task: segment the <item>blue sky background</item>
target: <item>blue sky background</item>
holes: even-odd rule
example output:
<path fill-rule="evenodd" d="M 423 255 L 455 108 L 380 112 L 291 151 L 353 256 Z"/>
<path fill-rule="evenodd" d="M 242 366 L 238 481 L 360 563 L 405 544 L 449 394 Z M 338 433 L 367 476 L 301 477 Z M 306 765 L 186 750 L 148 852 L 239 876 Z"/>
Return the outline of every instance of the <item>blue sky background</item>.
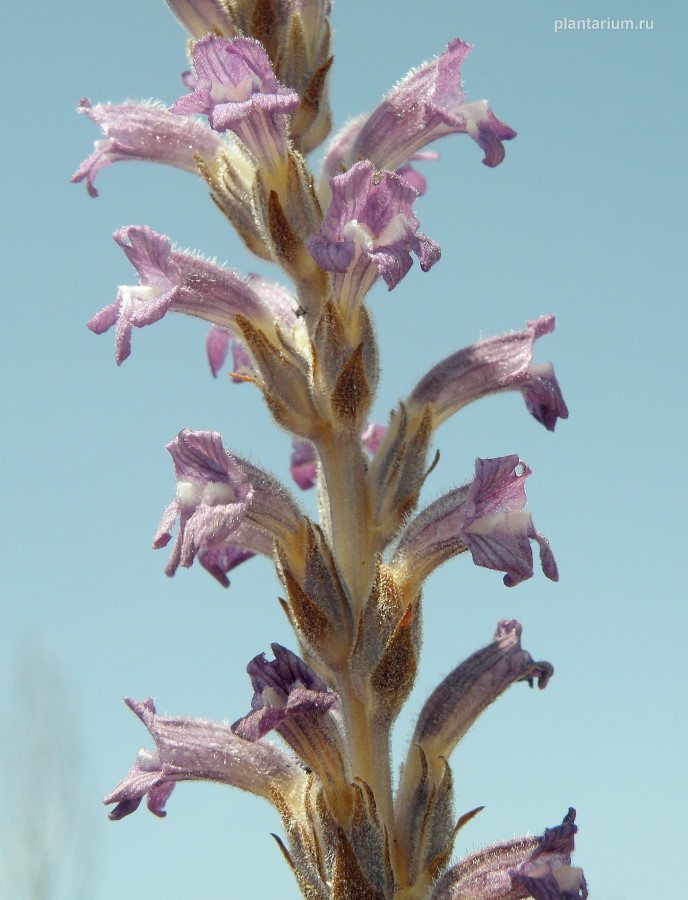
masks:
<path fill-rule="evenodd" d="M 685 9 L 680 3 L 625 0 L 499 0 L 495 3 L 339 0 L 334 12 L 336 56 L 332 92 L 336 123 L 374 107 L 394 82 L 457 35 L 476 45 L 463 70 L 468 99 L 488 98 L 497 114 L 520 132 L 496 171 L 480 165 L 480 150 L 464 136 L 436 144 L 442 161 L 424 164 L 430 190 L 418 204 L 422 230 L 443 246 L 443 260 L 427 275 L 416 266 L 392 294 L 379 287 L 369 300 L 380 332 L 384 379 L 376 407 L 378 421 L 435 361 L 479 338 L 519 328 L 539 314 L 556 313 L 558 330 L 537 345 L 537 360 L 553 360 L 572 415 L 552 436 L 527 416 L 516 394 L 485 400 L 444 424 L 437 437 L 442 460 L 427 483 L 426 501 L 471 477 L 474 458 L 518 453 L 534 470 L 527 493 L 537 526 L 551 539 L 562 574 L 558 586 L 539 575 L 511 591 L 497 575 L 459 558 L 433 575 L 425 594 L 425 642 L 421 676 L 396 735 L 399 758 L 424 697 L 461 659 L 489 641 L 498 618 L 519 618 L 526 650 L 555 664 L 556 676 L 543 693 L 516 686 L 484 715 L 453 756 L 458 814 L 483 803 L 487 808 L 461 833 L 456 854 L 559 823 L 570 804 L 578 809 L 577 858 L 599 900 L 678 897 L 684 885 L 686 774 L 686 444 Z M 204 355 L 205 325 L 177 317 L 135 334 L 132 357 L 116 369 L 112 334 L 97 338 L 84 325 L 132 277 L 132 269 L 109 235 L 124 224 L 144 224 L 243 271 L 267 269 L 248 257 L 196 177 L 143 163 L 119 165 L 101 173 L 96 201 L 68 180 L 98 135 L 94 124 L 72 112 L 82 95 L 97 101 L 157 98 L 170 105 L 182 92 L 177 75 L 186 67 L 185 35 L 162 2 L 36 3 L 3 12 L 8 83 L 4 96 L 3 235 L 5 308 L 2 333 L 4 496 L 0 649 L 0 710 L 3 720 L 0 894 L 20 900 L 78 900 L 299 897 L 272 838 L 280 823 L 268 804 L 220 786 L 183 784 L 174 793 L 162 822 L 142 810 L 121 823 L 109 823 L 99 798 L 124 774 L 148 735 L 120 698 L 155 696 L 160 711 L 233 721 L 248 710 L 251 692 L 243 666 L 273 640 L 293 646 L 269 564 L 254 560 L 237 570 L 226 593 L 199 567 L 165 578 L 166 553 L 149 550 L 159 517 L 175 488 L 165 445 L 183 427 L 220 430 L 227 446 L 287 479 L 290 438 L 276 432 L 254 389 L 210 377 Z M 652 31 L 554 31 L 555 18 L 653 18 Z M 64 841 L 40 889 L 41 846 L 58 831 Z M 32 834 L 28 869 L 18 853 Z"/>

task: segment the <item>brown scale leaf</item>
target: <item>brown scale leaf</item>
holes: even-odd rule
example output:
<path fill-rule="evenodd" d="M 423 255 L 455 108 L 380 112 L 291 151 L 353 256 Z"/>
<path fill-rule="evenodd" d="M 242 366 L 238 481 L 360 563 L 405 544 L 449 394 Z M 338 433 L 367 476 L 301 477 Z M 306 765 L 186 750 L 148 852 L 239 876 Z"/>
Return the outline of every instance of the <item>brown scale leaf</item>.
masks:
<path fill-rule="evenodd" d="M 278 21 L 276 6 L 272 0 L 257 0 L 253 13 L 250 25 L 250 35 L 259 41 L 263 45 L 271 60 L 275 60 L 278 49 L 276 38 L 278 31 L 277 27 Z"/>
<path fill-rule="evenodd" d="M 413 603 L 405 612 L 387 645 L 379 662 L 371 674 L 371 687 L 375 692 L 382 708 L 387 715 L 394 716 L 408 695 L 414 683 L 417 670 L 417 653 L 419 622 L 418 603 Z"/>
<path fill-rule="evenodd" d="M 339 572 L 331 550 L 320 527 L 309 522 L 305 558 L 305 573 L 303 581 L 303 589 L 310 596 L 319 598 L 320 606 L 332 628 L 336 628 L 339 635 L 339 641 L 343 644 L 349 645 L 353 624 L 351 613 L 351 603 L 348 592 Z"/>
<path fill-rule="evenodd" d="M 359 344 L 351 354 L 341 371 L 334 388 L 331 399 L 332 407 L 340 421 L 347 424 L 352 424 L 356 421 L 362 422 L 368 411 L 372 397 L 366 376 L 363 360 L 363 345 Z"/>
<path fill-rule="evenodd" d="M 331 900 L 385 900 L 385 894 L 373 887 L 362 872 L 355 854 L 343 829 L 337 828 L 337 844 L 332 876 L 332 887 Z"/>
<path fill-rule="evenodd" d="M 283 567 L 282 575 L 289 597 L 291 614 L 298 630 L 312 648 L 321 644 L 331 631 L 331 626 L 326 615 L 304 590 L 288 568 Z"/>
<path fill-rule="evenodd" d="M 286 216 L 276 191 L 270 190 L 268 201 L 268 228 L 275 252 L 278 260 L 291 266 L 296 262 L 300 246 L 300 242 L 293 230 Z"/>
<path fill-rule="evenodd" d="M 423 849 L 423 856 L 421 862 L 421 867 L 427 874 L 431 882 L 436 880 L 449 863 L 452 853 L 454 840 L 456 832 L 453 822 L 453 777 L 448 763 L 444 759 L 444 772 L 432 799 L 425 822 Z"/>
<path fill-rule="evenodd" d="M 330 56 L 315 72 L 306 88 L 301 95 L 299 106 L 292 117 L 291 128 L 293 134 L 298 138 L 305 137 L 316 119 L 320 110 L 321 102 L 326 86 L 326 79 L 333 62 L 334 57 Z"/>
<path fill-rule="evenodd" d="M 289 198 L 288 214 L 290 218 L 298 229 L 301 241 L 319 229 L 322 221 L 322 213 L 315 189 L 312 175 L 304 158 L 299 152 L 293 150 L 288 154 L 285 197 Z M 306 255 L 314 269 L 318 268 L 306 247 L 301 246 L 301 252 Z"/>
<path fill-rule="evenodd" d="M 276 838 L 293 870 L 302 893 L 309 900 L 330 900 L 321 868 L 321 854 L 311 816 L 309 814 L 309 795 L 314 782 L 312 778 L 304 799 L 304 810 L 306 814 L 306 823 L 302 824 L 298 819 L 285 799 L 276 789 L 271 792 L 271 798 L 279 813 L 287 836 L 289 850 L 285 850 L 280 839 Z"/>
<path fill-rule="evenodd" d="M 359 688 L 363 691 L 369 673 L 379 661 L 385 648 L 392 637 L 404 610 L 400 593 L 395 580 L 389 569 L 378 556 L 376 563 L 376 571 L 373 586 L 359 618 L 356 643 L 352 658 L 352 666 Z"/>
<path fill-rule="evenodd" d="M 287 26 L 283 29 L 281 45 L 279 49 L 278 58 L 273 61 L 273 67 L 281 83 L 295 90 L 301 95 L 305 78 L 308 63 L 305 37 L 300 15 L 289 16 Z M 290 117 L 290 132 L 293 132 L 294 121 L 298 108 Z"/>
<path fill-rule="evenodd" d="M 408 416 L 405 405 L 401 404 L 398 412 L 393 412 L 388 430 L 376 454 L 371 471 L 370 478 L 375 489 L 377 500 L 376 508 L 378 512 L 378 519 L 381 519 L 381 511 L 385 502 L 390 486 L 396 479 L 406 446 L 407 434 Z"/>
<path fill-rule="evenodd" d="M 394 883 L 394 874 L 390 864 L 389 841 L 387 832 L 379 817 L 373 791 L 367 783 L 357 778 L 352 785 L 354 799 L 349 830 L 349 837 L 354 851 L 368 880 L 373 888 L 384 893 L 389 892 Z"/>
<path fill-rule="evenodd" d="M 275 419 L 289 430 L 304 435 L 314 418 L 314 411 L 312 406 L 308 381 L 298 366 L 291 362 L 288 356 L 286 346 L 282 349 L 273 344 L 266 334 L 243 316 L 237 315 L 235 319 L 238 328 L 253 358 L 262 382 L 261 387 L 266 402 Z"/>
<path fill-rule="evenodd" d="M 309 827 L 310 833 L 309 845 L 311 849 L 311 855 L 313 862 L 319 873 L 321 880 L 326 881 L 328 876 L 327 865 L 327 861 L 329 854 L 327 852 L 327 840 L 324 853 L 320 837 L 321 833 L 320 824 L 320 820 L 317 811 L 320 792 L 317 792 L 314 803 L 313 794 L 316 783 L 314 779 L 309 786 L 304 799 L 304 807 Z"/>
<path fill-rule="evenodd" d="M 379 379 L 379 367 L 378 348 L 374 329 L 368 312 L 365 306 L 361 305 L 359 309 L 358 329 L 363 347 L 363 352 L 364 364 L 367 381 L 374 393 Z"/>
<path fill-rule="evenodd" d="M 417 505 L 419 494 L 426 477 L 434 466 L 428 469 L 426 461 L 427 453 L 432 434 L 432 413 L 427 406 L 416 429 L 405 448 L 403 457 L 400 461 L 400 472 L 394 495 L 394 512 L 398 515 L 399 520 L 411 514 Z"/>
<path fill-rule="evenodd" d="M 415 780 L 414 790 L 403 808 L 399 810 L 400 815 L 398 839 L 399 843 L 399 851 L 402 855 L 407 884 L 412 886 L 418 877 L 420 870 L 420 856 L 430 805 L 434 795 L 435 787 L 432 783 L 432 779 L 428 777 L 429 769 L 426 754 L 419 745 L 417 762 L 420 766 L 420 772 Z"/>
<path fill-rule="evenodd" d="M 351 350 L 341 316 L 336 305 L 329 299 L 324 305 L 313 336 L 315 351 L 314 356 L 320 364 L 323 375 L 326 379 L 329 387 L 333 384 Z"/>
<path fill-rule="evenodd" d="M 455 833 L 453 814 L 453 781 L 451 771 L 446 760 L 440 760 L 441 770 L 430 766 L 426 754 L 420 746 L 416 745 L 416 753 L 410 756 L 407 765 L 412 768 L 403 772 L 397 811 L 397 849 L 400 859 L 405 885 L 413 888 L 413 896 L 422 896 L 445 869 L 451 857 Z"/>
<path fill-rule="evenodd" d="M 196 162 L 199 173 L 209 187 L 211 198 L 221 212 L 235 228 L 249 250 L 261 258 L 271 261 L 272 257 L 263 237 L 256 229 L 252 195 L 238 189 L 232 167 L 223 156 L 217 164 L 217 171 L 199 158 Z"/>

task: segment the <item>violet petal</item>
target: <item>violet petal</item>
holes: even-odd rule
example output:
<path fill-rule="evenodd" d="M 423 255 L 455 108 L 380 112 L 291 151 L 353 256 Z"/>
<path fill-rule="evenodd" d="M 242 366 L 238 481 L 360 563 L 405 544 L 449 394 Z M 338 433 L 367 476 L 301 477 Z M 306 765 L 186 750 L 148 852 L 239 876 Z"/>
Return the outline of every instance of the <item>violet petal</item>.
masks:
<path fill-rule="evenodd" d="M 481 341 L 450 356 L 432 368 L 414 388 L 408 401 L 409 406 L 432 404 L 436 425 L 474 400 L 495 393 L 513 390 L 521 392 L 529 412 L 549 430 L 554 431 L 557 420 L 569 415 L 551 364 L 532 364 L 534 343 L 537 339 L 553 331 L 555 323 L 554 316 L 549 315 L 529 322 L 523 331 Z"/>
<path fill-rule="evenodd" d="M 197 172 L 197 158 L 212 160 L 224 143 L 207 125 L 184 117 L 180 117 L 157 105 L 128 103 L 119 105 L 104 104 L 94 106 L 84 98 L 78 108 L 101 128 L 104 138 L 95 142 L 95 150 L 79 167 L 71 180 L 75 183 L 85 181 L 89 194 L 94 197 L 99 194 L 93 183 L 101 170 L 114 162 L 132 160 L 157 162 L 192 172 Z"/>
<path fill-rule="evenodd" d="M 176 782 L 187 780 L 208 780 L 229 784 L 268 798 L 273 787 L 287 787 L 302 778 L 303 773 L 278 749 L 268 744 L 247 741 L 234 733 L 230 727 L 201 719 L 163 717 L 158 715 L 151 697 L 141 703 L 127 697 L 126 702 L 145 724 L 156 744 L 156 752 L 142 750 L 128 774 L 104 800 L 106 804 L 116 803 L 115 809 L 110 813 L 110 819 L 120 819 L 136 810 L 144 796 L 148 795 L 148 808 L 156 815 L 165 816 L 164 806 Z"/>

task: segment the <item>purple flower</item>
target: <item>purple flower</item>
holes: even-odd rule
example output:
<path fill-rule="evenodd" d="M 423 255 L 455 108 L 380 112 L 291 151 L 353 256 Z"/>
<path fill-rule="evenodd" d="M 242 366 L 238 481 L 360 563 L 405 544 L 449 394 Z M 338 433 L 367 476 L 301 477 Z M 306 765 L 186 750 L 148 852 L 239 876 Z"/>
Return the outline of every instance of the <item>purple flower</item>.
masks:
<path fill-rule="evenodd" d="M 362 445 L 368 454 L 372 457 L 374 456 L 387 431 L 387 427 L 373 422 L 369 422 L 362 431 L 360 437 Z"/>
<path fill-rule="evenodd" d="M 167 447 L 173 459 L 177 481 L 177 497 L 164 513 L 154 544 L 156 549 L 167 545 L 171 538 L 169 530 L 179 516 L 179 532 L 166 571 L 171 576 L 180 564 L 189 567 L 199 552 L 213 545 L 224 545 L 228 537 L 236 532 L 244 520 L 248 505 L 253 495 L 253 488 L 247 476 L 235 458 L 225 452 L 219 434 L 210 432 L 193 433 L 185 429 Z"/>
<path fill-rule="evenodd" d="M 269 799 L 274 788 L 287 791 L 303 781 L 304 773 L 276 748 L 268 744 L 249 741 L 235 734 L 229 726 L 202 719 L 164 717 L 157 715 L 152 697 L 140 702 L 127 697 L 125 701 L 142 721 L 155 741 L 156 751 L 141 750 L 135 763 L 125 777 L 104 799 L 105 804 L 117 804 L 108 817 L 117 821 L 134 812 L 147 794 L 148 810 L 161 817 L 166 815 L 164 807 L 176 783 L 185 780 L 206 780 L 228 784 Z"/>
<path fill-rule="evenodd" d="M 409 73 L 391 92 L 373 113 L 350 124 L 342 135 L 336 137 L 327 153 L 323 168 L 323 177 L 328 178 L 360 159 L 369 159 L 377 168 L 394 170 L 403 165 L 422 148 L 440 137 L 454 133 L 466 133 L 479 144 L 485 155 L 483 162 L 490 167 L 498 165 L 504 157 L 503 141 L 511 139 L 517 134 L 510 127 L 496 118 L 485 100 L 466 103 L 461 84 L 461 66 L 472 47 L 456 38 L 438 58 Z"/>
<path fill-rule="evenodd" d="M 90 117 L 103 131 L 104 139 L 95 142 L 95 150 L 80 166 L 70 181 L 77 183 L 85 180 L 89 194 L 94 197 L 99 194 L 93 183 L 100 170 L 117 161 L 136 160 L 158 162 L 196 173 L 198 158 L 210 163 L 224 143 L 207 125 L 194 120 L 174 115 L 165 108 L 151 104 L 93 105 L 85 98 L 77 109 Z"/>
<path fill-rule="evenodd" d="M 229 587 L 230 582 L 227 575 L 231 570 L 259 553 L 268 557 L 272 556 L 273 540 L 263 532 L 244 523 L 226 537 L 226 543 L 214 544 L 202 548 L 198 553 L 197 558 L 201 565 L 224 587 Z"/>
<path fill-rule="evenodd" d="M 290 462 L 290 471 L 293 479 L 302 490 L 310 489 L 315 486 L 317 479 L 317 455 L 314 447 L 310 442 L 297 439 L 293 439 L 292 444 L 292 452 Z M 370 456 L 374 455 L 387 429 L 386 427 L 372 422 L 367 424 L 360 435 L 361 443 L 364 449 Z"/>
<path fill-rule="evenodd" d="M 503 620 L 498 623 L 493 642 L 464 661 L 441 682 L 425 703 L 419 715 L 410 746 L 421 745 L 429 758 L 447 757 L 484 710 L 515 682 L 526 681 L 531 684 L 536 679 L 540 689 L 544 688 L 553 674 L 553 667 L 547 662 L 535 662 L 529 654 L 521 648 L 520 639 L 523 627 L 515 620 Z"/>
<path fill-rule="evenodd" d="M 458 553 L 470 550 L 475 564 L 505 572 L 504 585 L 513 586 L 533 576 L 533 557 L 530 541 L 535 540 L 539 544 L 541 564 L 545 575 L 554 581 L 558 580 L 557 566 L 547 540 L 534 527 L 530 513 L 524 510 L 526 501 L 525 482 L 531 471 L 515 454 L 501 458 L 476 460 L 476 476 L 473 482 L 448 493 L 430 505 L 413 519 L 402 534 L 393 562 L 406 579 L 419 583 L 440 564 Z"/>
<path fill-rule="evenodd" d="M 428 271 L 440 257 L 440 246 L 417 230 L 419 223 L 411 208 L 419 193 L 405 181 L 391 172 L 378 173 L 369 161 L 360 161 L 344 174 L 334 177 L 331 182 L 332 197 L 319 233 L 307 239 L 307 247 L 320 268 L 335 273 L 334 283 L 341 302 L 350 307 L 363 298 L 380 274 L 390 290 L 398 284 L 412 266 L 411 251 L 418 256 L 422 271 Z"/>
<path fill-rule="evenodd" d="M 218 373 L 224 365 L 228 354 L 231 349 L 232 359 L 232 381 L 236 383 L 242 383 L 249 377 L 252 377 L 247 373 L 254 372 L 250 357 L 243 343 L 231 332 L 225 328 L 213 325 L 206 338 L 206 353 L 213 377 L 217 377 Z"/>
<path fill-rule="evenodd" d="M 187 429 L 181 432 L 167 447 L 173 459 L 177 481 L 176 499 L 165 510 L 153 543 L 154 548 L 159 549 L 170 543 L 172 526 L 179 518 L 179 531 L 165 572 L 172 577 L 179 566 L 190 567 L 197 556 L 202 565 L 225 587 L 229 584 L 225 573 L 258 551 L 271 556 L 273 539 L 288 541 L 298 539 L 302 525 L 302 516 L 293 501 L 278 482 L 248 462 L 230 455 L 222 446 L 221 436 L 215 432 L 193 432 Z"/>
<path fill-rule="evenodd" d="M 115 302 L 89 320 L 88 327 L 95 333 L 100 335 L 116 324 L 116 359 L 118 366 L 130 355 L 132 327 L 140 328 L 158 321 L 169 311 L 182 312 L 231 329 L 236 314 L 240 313 L 249 319 L 265 321 L 269 313 L 261 299 L 237 273 L 227 271 L 195 256 L 173 250 L 168 237 L 159 234 L 146 226 L 129 226 L 113 234 L 115 240 L 125 252 L 138 274 L 139 286 L 120 286 Z"/>
<path fill-rule="evenodd" d="M 415 387 L 407 402 L 408 407 L 431 404 L 436 426 L 472 401 L 493 393 L 512 390 L 521 391 L 529 412 L 550 431 L 554 430 L 557 420 L 569 415 L 551 364 L 532 364 L 534 343 L 537 339 L 552 332 L 555 326 L 554 316 L 548 315 L 527 323 L 526 330 L 481 341 L 448 357 L 430 370 Z"/>
<path fill-rule="evenodd" d="M 398 167 L 395 172 L 417 190 L 421 197 L 427 190 L 427 181 L 423 175 L 419 172 L 408 162 Z M 427 151 L 414 154 L 410 157 L 410 161 L 432 160 L 434 161 L 439 159 L 439 155 L 433 151 Z"/>
<path fill-rule="evenodd" d="M 262 164 L 274 171 L 287 154 L 287 130 L 285 117 L 296 109 L 300 99 L 296 92 L 279 84 L 266 51 L 258 41 L 245 37 L 240 37 L 230 40 L 212 34 L 195 43 L 193 59 L 196 76 L 193 93 L 182 97 L 171 107 L 171 112 L 186 115 L 200 113 L 208 116 L 211 127 L 218 132 L 233 131 Z"/>
<path fill-rule="evenodd" d="M 451 796 L 451 773 L 447 761 L 456 745 L 486 708 L 516 681 L 537 682 L 543 689 L 554 671 L 548 662 L 535 662 L 520 646 L 521 625 L 513 620 L 499 622 L 493 642 L 467 659 L 445 678 L 431 694 L 420 712 L 405 762 L 401 769 L 399 786 L 395 802 L 398 845 L 405 861 L 406 871 L 417 882 L 423 872 L 435 877 L 438 873 L 438 858 L 448 858 L 456 831 L 465 817 L 455 826 Z M 457 897 L 472 896 L 458 893 Z"/>
<path fill-rule="evenodd" d="M 300 489 L 306 490 L 315 486 L 317 479 L 317 458 L 315 447 L 308 441 L 297 439 L 292 439 L 292 451 L 290 459 L 290 474 Z"/>
<path fill-rule="evenodd" d="M 209 34 L 230 38 L 240 35 L 259 40 L 270 58 L 278 81 L 297 92 L 302 102 L 293 112 L 290 121 L 290 136 L 296 149 L 303 154 L 309 153 L 326 138 L 331 126 L 331 116 L 327 86 L 327 77 L 332 61 L 330 46 L 330 22 L 331 0 L 279 0 L 267 4 L 262 0 L 243 0 L 239 3 L 225 0 L 166 0 L 174 13 L 196 41 Z"/>
<path fill-rule="evenodd" d="M 571 866 L 571 855 L 574 849 L 574 837 L 577 831 L 574 808 L 569 810 L 561 825 L 545 831 L 543 836 L 522 838 L 489 847 L 466 858 L 450 869 L 436 885 L 430 900 L 524 900 L 529 897 L 538 900 L 586 900 L 588 894 L 586 882 L 581 869 Z"/>
<path fill-rule="evenodd" d="M 310 769 L 317 773 L 327 790 L 348 789 L 344 760 L 345 754 L 341 718 L 336 708 L 340 702 L 338 694 L 329 690 L 320 677 L 295 654 L 278 644 L 272 643 L 275 660 L 268 661 L 263 653 L 255 657 L 246 668 L 254 689 L 251 712 L 232 726 L 235 733 L 249 740 L 258 740 L 274 728 Z"/>
<path fill-rule="evenodd" d="M 254 689 L 251 706 L 253 711 L 233 725 L 233 731 L 250 740 L 257 740 L 274 729 L 278 729 L 294 715 L 313 712 L 327 713 L 340 699 L 305 662 L 288 649 L 274 642 L 270 647 L 275 655 L 275 660 L 268 661 L 264 654 L 257 655 L 246 667 Z"/>

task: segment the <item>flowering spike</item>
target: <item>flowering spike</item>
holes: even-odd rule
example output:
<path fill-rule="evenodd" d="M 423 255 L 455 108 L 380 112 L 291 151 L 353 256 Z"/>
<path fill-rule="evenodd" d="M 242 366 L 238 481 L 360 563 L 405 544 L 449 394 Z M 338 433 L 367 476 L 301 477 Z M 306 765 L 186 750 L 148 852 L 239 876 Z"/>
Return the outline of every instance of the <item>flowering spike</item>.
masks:
<path fill-rule="evenodd" d="M 471 47 L 459 39 L 401 81 L 372 113 L 350 121 L 329 144 L 318 182 L 305 157 L 330 132 L 331 0 L 166 0 L 190 36 L 194 71 L 181 76 L 187 91 L 170 110 L 156 104 L 93 105 L 83 100 L 80 109 L 102 129 L 103 138 L 74 175 L 95 196 L 95 180 L 102 167 L 126 159 L 154 161 L 197 173 L 207 183 L 213 200 L 251 253 L 276 265 L 294 286 L 290 291 L 258 275 L 243 276 L 173 247 L 168 238 L 144 226 L 130 226 L 114 234 L 139 278 L 88 323 L 96 334 L 115 327 L 117 363 L 130 355 L 132 330 L 157 322 L 172 310 L 203 319 L 211 325 L 205 348 L 213 377 L 222 371 L 231 352 L 232 380 L 252 382 L 274 419 L 292 437 L 291 475 L 301 488 L 317 487 L 317 512 L 309 518 L 279 481 L 248 460 L 228 453 L 218 432 L 182 430 L 168 446 L 176 476 L 176 495 L 162 516 L 153 547 L 171 546 L 167 575 L 196 561 L 225 588 L 232 570 L 258 553 L 272 561 L 282 588 L 280 602 L 295 633 L 299 655 L 273 643 L 274 660 L 259 653 L 246 667 L 254 690 L 249 712 L 230 726 L 200 719 L 159 717 L 152 699 L 127 702 L 151 733 L 156 749 L 142 750 L 130 772 L 105 799 L 115 820 L 131 814 L 143 801 L 160 817 L 177 781 L 204 779 L 234 785 L 272 801 L 280 817 L 285 838 L 276 838 L 304 896 L 311 900 L 580 900 L 588 895 L 582 871 L 571 866 L 575 813 L 540 837 L 510 841 L 474 854 L 448 869 L 455 837 L 478 810 L 456 818 L 450 754 L 484 709 L 517 680 L 544 687 L 553 670 L 521 649 L 518 622 L 500 621 L 493 642 L 456 666 L 423 704 L 397 785 L 392 775 L 392 727 L 414 684 L 421 650 L 422 586 L 437 565 L 469 550 L 476 564 L 503 572 L 509 587 L 533 575 L 533 540 L 546 576 L 558 578 L 553 554 L 525 507 L 525 482 L 531 471 L 516 454 L 477 461 L 474 479 L 416 512 L 425 480 L 440 458 L 430 446 L 437 426 L 468 403 L 497 391 L 518 390 L 533 416 L 549 430 L 568 413 L 551 364 L 533 363 L 534 342 L 555 327 L 552 315 L 533 320 L 523 331 L 477 343 L 432 367 L 390 416 L 387 427 L 367 422 L 380 378 L 379 348 L 366 296 L 380 277 L 391 291 L 407 275 L 415 255 L 426 273 L 440 258 L 440 247 L 420 231 L 413 204 L 427 187 L 414 162 L 439 158 L 425 146 L 444 135 L 466 133 L 480 145 L 487 167 L 499 165 L 514 131 L 495 116 L 485 100 L 467 102 L 461 86 L 461 67 Z M 275 731 L 293 756 L 270 744 Z"/>

